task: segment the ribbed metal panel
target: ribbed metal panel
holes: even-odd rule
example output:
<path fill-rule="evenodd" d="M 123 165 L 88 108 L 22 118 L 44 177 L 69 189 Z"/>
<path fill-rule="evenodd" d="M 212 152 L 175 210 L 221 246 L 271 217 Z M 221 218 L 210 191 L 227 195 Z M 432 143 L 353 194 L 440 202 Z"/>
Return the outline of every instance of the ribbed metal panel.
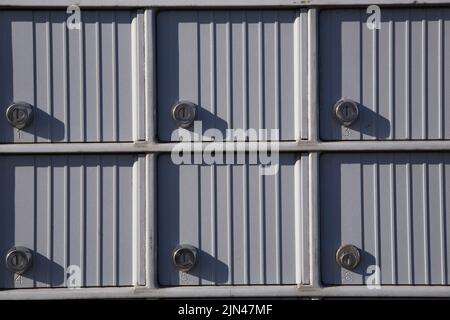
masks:
<path fill-rule="evenodd" d="M 367 277 L 374 271 L 366 269 L 373 264 L 380 267 L 381 284 L 392 285 L 449 285 L 450 266 L 448 260 L 450 244 L 448 235 L 450 224 L 448 204 L 450 200 L 450 153 L 398 153 L 370 154 L 325 154 L 320 159 L 321 205 L 321 239 L 322 279 L 327 284 L 361 284 L 367 282 Z M 335 253 L 339 246 L 348 243 L 360 248 L 362 255 L 362 264 L 353 272 L 345 272 L 339 268 L 335 261 Z"/>
<path fill-rule="evenodd" d="M 3 261 L 8 249 L 14 245 L 25 246 L 33 251 L 33 268 L 21 278 L 15 280 L 13 274 L 7 270 L 4 263 L 0 265 L 0 288 L 49 287 L 57 287 L 66 286 L 67 267 L 71 265 L 79 266 L 81 270 L 81 286 L 124 286 L 142 282 L 143 270 L 139 261 L 143 261 L 143 226 L 140 222 L 144 208 L 140 203 L 143 198 L 143 189 L 138 187 L 136 175 L 142 173 L 144 163 L 135 155 L 99 155 L 49 156 L 0 156 L 0 187 L 2 191 L 0 198 L 0 256 Z"/>
<path fill-rule="evenodd" d="M 7 11 L 0 11 L 0 40 L 2 47 L 0 54 L 0 68 L 2 72 L 0 79 L 0 142 L 100 142 L 133 141 L 133 115 L 138 111 L 133 111 L 134 105 L 139 104 L 140 100 L 132 95 L 140 91 L 135 88 L 141 84 L 133 77 L 139 77 L 139 73 L 134 71 L 143 42 L 133 41 L 135 35 L 143 31 L 143 27 L 132 27 L 137 15 L 136 11 L 97 11 L 81 10 L 81 30 L 68 30 L 66 21 L 70 15 L 63 11 Z M 8 124 L 4 116 L 5 110 L 12 101 L 26 101 L 35 107 L 35 119 L 30 126 L 21 131 L 16 130 Z M 146 118 L 140 115 L 139 119 Z"/>
<path fill-rule="evenodd" d="M 157 17 L 157 36 L 158 136 L 161 141 L 170 141 L 172 133 L 176 128 L 171 116 L 172 105 L 179 100 L 192 101 L 200 106 L 198 118 L 202 123 L 204 136 L 211 136 L 212 132 L 204 133 L 208 129 L 219 129 L 224 137 L 226 129 L 279 129 L 281 140 L 307 139 L 307 78 L 308 74 L 307 53 L 308 44 L 307 33 L 308 28 L 306 11 L 261 11 L 255 10 L 217 11 L 168 11 L 159 13 Z"/>
<path fill-rule="evenodd" d="M 163 155 L 158 158 L 158 271 L 160 285 L 227 285 L 290 284 L 309 282 L 308 235 L 309 208 L 308 189 L 308 157 L 289 154 L 280 156 L 280 165 L 278 174 L 265 176 L 260 174 L 260 165 L 255 164 L 235 165 L 174 165 L 169 155 Z M 172 264 L 172 251 L 179 244 L 190 244 L 198 248 L 200 253 L 198 264 L 190 273 L 179 273 Z"/>
<path fill-rule="evenodd" d="M 383 8 L 381 12 L 381 29 L 374 31 L 368 29 L 366 23 L 368 16 L 365 10 L 325 10 L 320 13 L 320 120 L 321 137 L 326 140 L 360 140 L 383 139 L 412 140 L 441 139 L 450 139 L 450 102 L 446 83 L 449 81 L 450 71 L 448 59 L 450 52 L 450 8 L 393 9 Z M 350 98 L 361 104 L 360 119 L 349 128 L 342 127 L 334 118 L 332 110 L 335 102 L 344 97 Z"/>

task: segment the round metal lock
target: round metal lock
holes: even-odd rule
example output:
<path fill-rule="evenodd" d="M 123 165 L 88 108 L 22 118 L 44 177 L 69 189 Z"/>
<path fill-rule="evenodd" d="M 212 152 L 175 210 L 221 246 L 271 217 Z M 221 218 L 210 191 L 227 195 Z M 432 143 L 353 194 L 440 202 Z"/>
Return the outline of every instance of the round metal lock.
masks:
<path fill-rule="evenodd" d="M 355 101 L 348 99 L 340 99 L 335 105 L 334 112 L 337 119 L 341 124 L 345 126 L 349 126 L 355 122 L 358 119 L 359 115 L 359 110 L 358 105 Z"/>
<path fill-rule="evenodd" d="M 27 272 L 31 268 L 32 264 L 32 253 L 30 249 L 23 247 L 17 246 L 19 247 L 13 247 L 7 252 L 6 257 L 6 266 L 8 270 L 14 273 L 19 274 L 23 274 Z"/>
<path fill-rule="evenodd" d="M 173 106 L 172 111 L 172 116 L 177 126 L 183 128 L 187 128 L 193 125 L 197 112 L 197 107 L 194 103 L 186 101 L 180 101 Z"/>
<path fill-rule="evenodd" d="M 8 122 L 14 127 L 18 129 L 23 129 L 31 123 L 33 119 L 33 108 L 30 104 L 23 102 L 15 102 L 7 108 L 6 113 L 6 117 Z"/>
<path fill-rule="evenodd" d="M 336 261 L 339 266 L 343 268 L 348 270 L 352 270 L 356 268 L 360 262 L 361 259 L 359 251 L 355 246 L 351 245 L 343 245 L 337 250 L 336 255 Z"/>
<path fill-rule="evenodd" d="M 197 249 L 190 245 L 185 244 L 181 244 L 176 247 L 173 251 L 172 257 L 173 259 L 173 263 L 178 270 L 185 272 L 187 272 L 194 268 L 197 262 Z"/>

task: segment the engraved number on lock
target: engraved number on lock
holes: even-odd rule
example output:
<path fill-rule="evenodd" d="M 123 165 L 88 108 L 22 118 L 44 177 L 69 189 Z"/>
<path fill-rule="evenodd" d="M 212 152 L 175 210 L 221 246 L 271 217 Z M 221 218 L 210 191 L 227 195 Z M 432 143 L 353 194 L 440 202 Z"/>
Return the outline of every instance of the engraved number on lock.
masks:
<path fill-rule="evenodd" d="M 22 284 L 23 280 L 23 276 L 19 274 L 15 274 L 14 277 L 14 281 L 20 284 Z"/>
<path fill-rule="evenodd" d="M 352 273 L 349 271 L 345 271 L 344 274 L 344 280 L 348 282 L 351 282 L 353 280 Z"/>

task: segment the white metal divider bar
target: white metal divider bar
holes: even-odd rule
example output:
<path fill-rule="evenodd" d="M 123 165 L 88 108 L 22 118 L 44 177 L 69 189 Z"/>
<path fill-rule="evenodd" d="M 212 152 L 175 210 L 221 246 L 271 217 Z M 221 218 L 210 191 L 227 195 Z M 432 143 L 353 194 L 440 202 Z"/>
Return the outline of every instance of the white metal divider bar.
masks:
<path fill-rule="evenodd" d="M 294 216 L 295 234 L 295 265 L 296 283 L 299 287 L 304 282 L 303 273 L 303 261 L 305 254 L 303 251 L 303 244 L 302 237 L 304 230 L 302 222 L 303 222 L 303 213 L 301 200 L 302 188 L 302 160 L 300 154 L 294 166 L 294 194 L 296 195 L 295 200 Z"/>
<path fill-rule="evenodd" d="M 145 104 L 145 92 L 146 94 L 145 85 L 145 57 L 144 52 L 145 48 L 144 21 L 144 10 L 138 10 L 132 24 L 132 57 L 133 61 L 132 66 L 133 67 L 132 74 L 132 84 L 130 84 L 133 89 L 132 109 L 133 115 L 133 136 L 135 141 L 142 141 L 146 139 Z"/>
<path fill-rule="evenodd" d="M 404 152 L 415 151 L 419 152 L 424 151 L 430 152 L 435 151 L 450 151 L 450 141 L 438 140 L 440 141 L 345 141 L 317 142 L 304 141 L 300 142 L 290 141 L 280 141 L 276 151 L 283 152 Z M 104 153 L 164 153 L 171 152 L 179 143 L 171 143 L 129 142 L 127 143 L 56 143 L 16 144 L 0 144 L 0 154 L 81 154 Z M 233 142 L 204 142 L 202 143 L 194 143 L 191 152 L 203 152 L 207 146 L 210 150 L 213 148 L 218 152 L 259 152 L 260 150 L 257 143 L 246 144 L 237 148 L 237 144 Z M 184 146 L 189 147 L 189 143 L 182 143 Z"/>
<path fill-rule="evenodd" d="M 309 154 L 309 224 L 309 228 L 310 270 L 310 285 L 314 288 L 321 288 L 320 275 L 320 230 L 319 185 L 319 159 L 320 155 L 319 152 L 314 152 Z"/>
<path fill-rule="evenodd" d="M 245 2 L 241 0 L 80 0 L 76 2 L 79 7 L 136 7 L 140 8 L 147 7 L 176 7 L 180 8 L 187 7 L 258 7 L 291 7 L 328 6 L 347 6 L 351 5 L 356 6 L 367 5 L 418 5 L 418 0 L 319 0 L 309 1 L 275 0 L 246 0 Z M 38 7 L 67 7 L 74 4 L 74 0 L 43 0 L 39 1 L 33 0 L 22 0 L 19 2 L 16 0 L 0 0 L 0 6 L 23 7 L 29 6 Z M 450 2 L 443 0 L 421 0 L 419 4 L 445 4 Z"/>
<path fill-rule="evenodd" d="M 137 286 L 145 285 L 146 274 L 145 270 L 146 264 L 146 247 L 145 243 L 146 217 L 146 201 L 148 201 L 146 193 L 146 159 L 145 155 L 137 155 L 137 159 L 133 167 L 133 221 L 132 225 L 133 231 L 133 245 L 132 249 L 133 265 L 133 284 Z"/>
<path fill-rule="evenodd" d="M 301 131 L 300 129 L 301 125 L 302 107 L 301 98 L 302 100 L 301 91 L 301 73 L 302 69 L 301 67 L 302 63 L 301 58 L 301 43 L 302 39 L 301 35 L 304 16 L 301 10 L 297 10 L 296 14 L 296 18 L 294 24 L 294 35 L 293 39 L 294 53 L 293 65 L 294 73 L 294 109 L 293 113 L 295 128 L 294 137 L 296 141 L 301 140 Z"/>
<path fill-rule="evenodd" d="M 308 198 L 309 209 L 307 218 L 305 217 L 308 222 L 308 230 L 309 244 L 307 253 L 309 256 L 309 281 L 306 286 L 313 288 L 320 288 L 320 272 L 318 254 L 319 256 L 319 249 L 318 245 L 320 228 L 318 222 L 319 218 L 318 186 L 318 169 L 319 153 L 314 151 L 308 154 Z M 307 37 L 308 45 L 308 131 L 308 138 L 310 143 L 319 143 L 318 120 L 318 103 L 317 81 L 318 65 L 317 60 L 318 28 L 317 23 L 318 9 L 312 8 L 308 10 L 308 39 Z M 303 287 L 298 288 L 303 290 Z"/>
<path fill-rule="evenodd" d="M 319 156 L 319 152 L 314 151 L 309 154 L 309 219 L 309 240 L 310 286 L 314 288 L 320 288 L 320 262 L 319 253 L 320 248 L 319 243 L 320 239 L 319 210 Z M 318 51 L 318 10 L 314 8 L 308 9 L 308 115 L 309 141 L 312 143 L 320 144 L 319 138 L 318 119 L 318 85 L 317 81 L 318 77 L 318 63 L 317 59 Z"/>
<path fill-rule="evenodd" d="M 157 235 L 156 231 L 157 219 L 156 197 L 157 187 L 156 164 L 157 154 L 147 154 L 146 157 L 146 217 L 147 221 L 146 230 L 146 285 L 149 289 L 158 287 L 156 267 L 157 269 Z M 155 81 L 156 77 L 155 44 L 155 10 L 151 9 L 146 9 L 144 15 L 145 45 L 145 110 L 146 118 L 145 120 L 147 128 L 146 133 L 146 140 L 153 144 L 156 138 L 155 132 L 156 124 L 155 109 L 156 111 L 156 85 Z"/>
<path fill-rule="evenodd" d="M 142 287 L 122 287 L 114 288 L 110 287 L 96 288 L 82 288 L 78 289 L 58 288 L 51 289 L 45 288 L 23 289 L 0 291 L 0 300 L 54 299 L 62 299 L 139 298 L 192 298 L 233 297 L 288 297 L 395 297 L 450 297 L 450 287 L 446 286 L 383 286 L 379 289 L 370 289 L 365 286 L 338 286 L 318 288 L 304 288 L 300 291 L 295 285 L 285 286 L 270 285 L 272 286 L 206 286 L 176 287 L 153 289 Z"/>

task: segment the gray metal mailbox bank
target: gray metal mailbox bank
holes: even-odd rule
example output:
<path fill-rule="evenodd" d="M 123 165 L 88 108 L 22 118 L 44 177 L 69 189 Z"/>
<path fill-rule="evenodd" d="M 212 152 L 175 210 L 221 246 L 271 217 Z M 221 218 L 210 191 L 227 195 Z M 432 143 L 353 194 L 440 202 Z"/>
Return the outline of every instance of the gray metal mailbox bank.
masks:
<path fill-rule="evenodd" d="M 314 0 L 303 2 L 260 0 L 236 1 L 84 0 L 74 4 L 67 0 L 21 1 L 0 0 L 0 299 L 219 297 L 335 297 L 370 296 L 450 297 L 450 5 L 445 1 L 388 1 Z"/>

